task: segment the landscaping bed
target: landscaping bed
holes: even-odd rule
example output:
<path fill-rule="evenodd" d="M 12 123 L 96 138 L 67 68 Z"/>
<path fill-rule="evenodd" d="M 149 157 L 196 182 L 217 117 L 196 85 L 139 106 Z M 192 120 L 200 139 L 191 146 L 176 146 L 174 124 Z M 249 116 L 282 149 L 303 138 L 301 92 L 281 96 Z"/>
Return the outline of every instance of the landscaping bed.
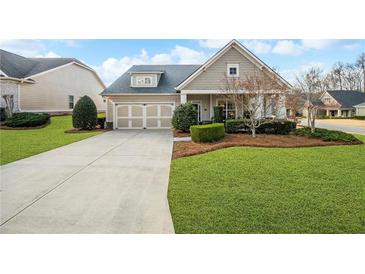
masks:
<path fill-rule="evenodd" d="M 249 134 L 226 134 L 225 138 L 221 141 L 210 143 L 196 143 L 191 141 L 187 142 L 175 142 L 174 145 L 172 158 L 175 159 L 188 156 L 200 154 L 224 148 L 241 146 L 260 147 L 279 147 L 283 148 L 304 147 L 327 146 L 361 144 L 361 141 L 345 142 L 347 141 L 325 141 L 321 139 L 304 136 L 294 135 L 280 135 L 258 134 L 256 138 L 254 138 Z"/>

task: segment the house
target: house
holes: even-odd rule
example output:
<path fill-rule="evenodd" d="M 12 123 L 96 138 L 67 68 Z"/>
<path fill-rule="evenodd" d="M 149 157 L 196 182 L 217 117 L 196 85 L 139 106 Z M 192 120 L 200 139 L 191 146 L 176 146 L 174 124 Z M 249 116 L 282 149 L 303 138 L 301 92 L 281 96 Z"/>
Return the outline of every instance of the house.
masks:
<path fill-rule="evenodd" d="M 325 92 L 320 96 L 319 101 L 314 104 L 318 106 L 317 116 L 342 117 L 351 117 L 355 115 L 360 115 L 356 114 L 356 110 L 355 106 L 365 102 L 365 94 L 364 92 L 348 90 L 330 90 Z M 307 117 L 307 111 L 304 107 L 303 115 Z"/>
<path fill-rule="evenodd" d="M 106 105 L 99 94 L 106 87 L 95 71 L 78 60 L 73 58 L 28 58 L 0 49 L 0 77 L 1 107 L 6 106 L 2 95 L 12 95 L 14 103 L 14 112 L 63 112 L 71 112 L 78 99 L 86 94 L 93 99 L 99 111 L 105 111 Z"/>
<path fill-rule="evenodd" d="M 242 79 L 253 75 L 257 70 L 269 77 L 273 76 L 277 78 L 280 85 L 286 90 L 290 88 L 290 84 L 277 74 L 261 60 L 236 40 L 232 40 L 202 65 L 134 65 L 100 94 L 107 100 L 106 122 L 112 124 L 114 129 L 135 128 L 143 129 L 150 128 L 171 128 L 171 120 L 174 108 L 180 104 L 190 102 L 195 105 L 198 111 L 198 117 L 199 121 L 211 120 L 213 116 L 213 107 L 218 105 L 222 106 L 226 118 L 237 118 L 237 109 L 234 103 L 222 94 L 222 84 L 226 77 L 234 77 Z M 277 95 L 276 117 L 286 118 L 285 97 L 285 91 Z"/>
<path fill-rule="evenodd" d="M 365 101 L 362 103 L 354 106 L 356 110 L 356 116 L 365 116 Z"/>

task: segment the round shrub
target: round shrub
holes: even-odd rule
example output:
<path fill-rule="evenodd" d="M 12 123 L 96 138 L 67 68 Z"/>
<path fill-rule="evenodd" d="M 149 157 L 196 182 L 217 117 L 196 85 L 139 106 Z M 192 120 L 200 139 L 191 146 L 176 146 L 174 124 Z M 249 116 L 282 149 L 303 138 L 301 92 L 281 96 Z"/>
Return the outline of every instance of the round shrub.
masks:
<path fill-rule="evenodd" d="M 218 141 L 224 138 L 225 134 L 224 124 L 222 123 L 214 123 L 212 124 L 191 126 L 190 130 L 191 132 L 191 137 L 194 142 L 204 142 L 202 143 L 209 142 Z"/>
<path fill-rule="evenodd" d="M 90 130 L 95 128 L 97 123 L 97 109 L 95 104 L 93 101 L 90 97 L 86 95 L 79 99 L 74 108 L 72 117 L 73 127 L 83 129 Z"/>
<path fill-rule="evenodd" d="M 178 106 L 174 111 L 174 112 L 172 120 L 172 124 L 175 129 L 178 129 L 187 133 L 192 125 L 197 125 L 198 123 L 198 116 L 197 109 L 190 103 L 186 103 Z"/>
<path fill-rule="evenodd" d="M 20 113 L 14 113 L 12 117 L 8 119 L 5 123 L 6 126 L 13 127 L 35 127 L 44 125 L 48 123 L 50 119 L 50 115 L 46 113 L 35 113 L 24 112 Z"/>

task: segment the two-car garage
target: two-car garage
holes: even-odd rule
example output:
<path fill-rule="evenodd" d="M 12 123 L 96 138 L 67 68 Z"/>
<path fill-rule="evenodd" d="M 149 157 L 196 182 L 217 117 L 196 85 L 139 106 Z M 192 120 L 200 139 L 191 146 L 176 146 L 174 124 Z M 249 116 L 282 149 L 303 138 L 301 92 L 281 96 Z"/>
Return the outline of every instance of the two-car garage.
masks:
<path fill-rule="evenodd" d="M 167 102 L 163 103 L 157 102 L 140 103 L 134 102 L 129 103 L 120 103 L 114 104 L 114 115 L 115 119 L 114 123 L 115 125 L 115 129 L 167 129 L 171 128 L 171 121 L 173 113 L 175 106 L 175 102 Z"/>

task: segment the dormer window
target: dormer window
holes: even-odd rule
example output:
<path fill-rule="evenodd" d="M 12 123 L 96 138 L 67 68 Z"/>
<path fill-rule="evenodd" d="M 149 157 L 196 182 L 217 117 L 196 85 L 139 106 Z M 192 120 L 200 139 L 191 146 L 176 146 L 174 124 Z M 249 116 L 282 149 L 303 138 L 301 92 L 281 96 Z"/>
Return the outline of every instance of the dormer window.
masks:
<path fill-rule="evenodd" d="M 227 64 L 227 76 L 230 77 L 238 77 L 239 75 L 239 64 Z"/>
<path fill-rule="evenodd" d="M 136 76 L 136 82 L 138 86 L 151 86 L 153 81 L 152 80 L 152 76 Z"/>

